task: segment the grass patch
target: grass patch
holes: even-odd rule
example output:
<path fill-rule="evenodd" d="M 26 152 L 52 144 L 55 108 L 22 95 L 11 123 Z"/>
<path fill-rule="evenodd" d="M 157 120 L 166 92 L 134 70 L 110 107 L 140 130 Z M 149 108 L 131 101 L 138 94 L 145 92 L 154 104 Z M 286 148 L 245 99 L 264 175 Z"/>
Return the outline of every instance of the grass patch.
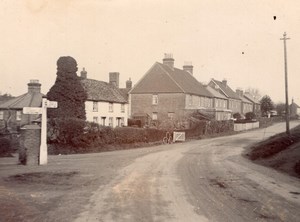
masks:
<path fill-rule="evenodd" d="M 12 181 L 24 184 L 37 184 L 56 185 L 67 185 L 71 183 L 70 179 L 79 173 L 77 171 L 73 171 L 71 172 L 63 172 L 65 173 L 59 172 L 38 172 L 30 173 L 18 174 L 11 176 L 7 177 L 7 181 Z"/>
<path fill-rule="evenodd" d="M 268 139 L 257 144 L 252 147 L 250 152 L 246 155 L 252 160 L 263 159 L 268 158 L 286 149 L 290 146 L 300 141 L 300 126 L 297 126 L 297 127 L 291 130 L 289 136 L 285 133 L 281 133 L 271 137 Z"/>

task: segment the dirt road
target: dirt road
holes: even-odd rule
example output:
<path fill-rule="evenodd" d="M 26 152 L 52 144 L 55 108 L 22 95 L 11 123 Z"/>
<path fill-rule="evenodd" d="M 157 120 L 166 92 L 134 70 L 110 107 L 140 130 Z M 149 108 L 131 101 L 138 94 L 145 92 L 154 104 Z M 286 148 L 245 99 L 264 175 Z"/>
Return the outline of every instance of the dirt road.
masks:
<path fill-rule="evenodd" d="M 130 164 L 119 169 L 114 178 L 96 190 L 82 212 L 77 217 L 76 221 L 161 221 L 288 221 L 299 221 L 300 215 L 300 180 L 277 172 L 271 169 L 256 165 L 240 156 L 244 149 L 251 144 L 285 130 L 284 124 L 277 124 L 269 128 L 258 130 L 227 137 L 194 141 L 188 143 L 168 145 L 154 152 L 138 157 Z"/>

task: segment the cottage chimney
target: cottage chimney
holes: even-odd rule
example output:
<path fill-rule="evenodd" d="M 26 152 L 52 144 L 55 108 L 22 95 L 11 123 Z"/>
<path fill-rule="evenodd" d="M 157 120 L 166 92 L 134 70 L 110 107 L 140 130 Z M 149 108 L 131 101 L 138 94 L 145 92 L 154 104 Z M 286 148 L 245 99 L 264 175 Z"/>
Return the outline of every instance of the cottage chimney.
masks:
<path fill-rule="evenodd" d="M 87 77 L 87 72 L 83 66 L 83 70 L 79 73 L 81 73 L 81 78 L 86 79 Z"/>
<path fill-rule="evenodd" d="M 238 96 L 243 97 L 244 93 L 242 89 L 236 89 L 236 92 Z"/>
<path fill-rule="evenodd" d="M 132 82 L 130 77 L 129 80 L 126 81 L 126 89 L 131 89 L 132 87 Z"/>
<path fill-rule="evenodd" d="M 164 57 L 165 56 L 163 60 L 163 64 L 169 66 L 172 70 L 174 67 L 174 62 L 173 55 L 170 53 L 165 53 Z"/>
<path fill-rule="evenodd" d="M 227 81 L 228 80 L 224 79 L 223 78 L 222 82 L 227 88 Z"/>
<path fill-rule="evenodd" d="M 193 67 L 192 62 L 185 62 L 183 66 L 183 70 L 191 74 L 192 76 L 193 74 Z"/>
<path fill-rule="evenodd" d="M 28 86 L 28 91 L 29 93 L 33 93 L 37 92 L 40 93 L 41 91 L 41 83 L 40 85 L 39 80 L 35 80 L 37 79 L 33 80 L 29 80 L 31 81 L 27 84 Z"/>
<path fill-rule="evenodd" d="M 109 83 L 116 86 L 118 89 L 119 87 L 119 72 L 109 72 Z"/>

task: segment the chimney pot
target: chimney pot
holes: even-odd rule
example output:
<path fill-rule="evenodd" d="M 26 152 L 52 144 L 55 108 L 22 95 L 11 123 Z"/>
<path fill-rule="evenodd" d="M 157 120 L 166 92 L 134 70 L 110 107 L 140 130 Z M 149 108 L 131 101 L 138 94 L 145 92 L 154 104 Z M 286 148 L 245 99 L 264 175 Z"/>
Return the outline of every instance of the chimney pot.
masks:
<path fill-rule="evenodd" d="M 183 66 L 183 70 L 190 73 L 192 76 L 193 74 L 193 67 L 192 62 L 185 62 Z"/>
<path fill-rule="evenodd" d="M 87 72 L 83 66 L 83 70 L 81 72 L 81 78 L 86 79 L 87 77 Z"/>
<path fill-rule="evenodd" d="M 163 60 L 163 64 L 168 66 L 172 69 L 174 69 L 174 62 L 173 55 L 170 53 L 165 53 L 165 56 Z"/>
<path fill-rule="evenodd" d="M 126 89 L 131 89 L 132 87 L 132 82 L 130 77 L 129 80 L 126 81 Z"/>
<path fill-rule="evenodd" d="M 27 84 L 28 86 L 28 92 L 31 93 L 37 92 L 40 93 L 41 89 L 41 83 L 40 85 L 39 80 L 33 79 Z"/>
<path fill-rule="evenodd" d="M 109 83 L 116 86 L 118 89 L 119 87 L 119 74 L 120 76 L 119 72 L 109 72 Z"/>

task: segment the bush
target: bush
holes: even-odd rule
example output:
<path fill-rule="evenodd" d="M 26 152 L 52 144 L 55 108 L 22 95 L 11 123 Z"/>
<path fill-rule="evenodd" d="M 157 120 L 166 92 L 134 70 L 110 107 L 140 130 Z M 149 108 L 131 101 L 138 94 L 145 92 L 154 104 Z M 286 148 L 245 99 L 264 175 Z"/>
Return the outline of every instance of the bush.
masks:
<path fill-rule="evenodd" d="M 238 120 L 242 118 L 241 114 L 239 113 L 234 113 L 233 116 L 233 118 Z"/>
<path fill-rule="evenodd" d="M 6 157 L 11 156 L 12 150 L 11 144 L 11 140 L 5 137 L 0 137 L 0 157 Z"/>
<path fill-rule="evenodd" d="M 246 119 L 248 120 L 252 120 L 256 118 L 256 116 L 254 112 L 249 112 L 245 114 Z"/>
<path fill-rule="evenodd" d="M 76 138 L 79 137 L 84 133 L 85 121 L 80 119 L 74 118 L 56 118 L 54 119 L 50 119 L 48 122 L 48 142 L 54 142 L 64 144 L 76 145 L 76 142 L 78 142 Z"/>

